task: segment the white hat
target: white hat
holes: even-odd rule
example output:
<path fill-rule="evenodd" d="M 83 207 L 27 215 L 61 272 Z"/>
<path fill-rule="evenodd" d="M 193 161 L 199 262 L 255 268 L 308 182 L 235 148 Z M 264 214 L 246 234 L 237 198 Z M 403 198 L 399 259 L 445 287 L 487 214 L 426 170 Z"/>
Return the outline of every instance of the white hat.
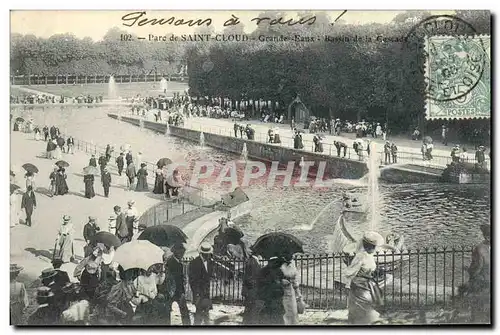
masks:
<path fill-rule="evenodd" d="M 372 245 L 376 246 L 380 245 L 384 243 L 384 239 L 379 233 L 371 231 L 368 231 L 367 233 L 366 231 L 363 237 L 363 241 L 364 241 Z"/>
<path fill-rule="evenodd" d="M 212 254 L 213 252 L 213 248 L 211 244 L 207 242 L 202 242 L 199 247 L 198 250 L 199 253 L 202 254 Z"/>

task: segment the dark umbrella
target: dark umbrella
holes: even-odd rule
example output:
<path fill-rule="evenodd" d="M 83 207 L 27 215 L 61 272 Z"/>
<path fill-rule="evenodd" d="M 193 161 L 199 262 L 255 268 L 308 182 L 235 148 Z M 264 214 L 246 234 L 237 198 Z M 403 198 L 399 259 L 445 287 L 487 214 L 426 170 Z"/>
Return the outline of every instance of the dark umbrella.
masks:
<path fill-rule="evenodd" d="M 21 166 L 28 172 L 34 173 L 38 173 L 39 171 L 39 169 L 34 165 L 30 163 L 27 163 Z"/>
<path fill-rule="evenodd" d="M 159 225 L 157 226 L 153 226 L 146 228 L 138 238 L 138 240 L 145 240 L 149 241 L 154 244 L 161 247 L 170 247 L 177 243 L 185 243 L 188 238 L 186 234 L 179 228 L 175 226 L 169 225 Z"/>
<path fill-rule="evenodd" d="M 240 240 L 244 235 L 240 228 L 236 227 L 229 227 L 224 229 L 224 233 L 226 240 L 227 244 L 237 244 L 241 241 Z"/>
<path fill-rule="evenodd" d="M 60 137 L 58 137 L 56 141 L 59 146 L 62 146 L 66 143 L 65 142 L 64 138 Z"/>
<path fill-rule="evenodd" d="M 162 158 L 157 162 L 157 166 L 160 168 L 161 168 L 167 165 L 172 164 L 172 161 L 168 158 Z"/>
<path fill-rule="evenodd" d="M 11 196 L 17 189 L 21 189 L 20 188 L 19 186 L 14 184 L 10 184 L 10 192 Z"/>
<path fill-rule="evenodd" d="M 83 171 L 85 175 L 95 175 L 99 174 L 99 169 L 96 167 L 92 166 L 88 166 L 84 168 L 83 167 Z"/>
<path fill-rule="evenodd" d="M 119 241 L 118 237 L 111 233 L 107 232 L 98 232 L 91 240 L 94 244 L 101 243 L 105 245 L 105 246 L 110 247 L 112 246 L 116 248 L 120 246 L 121 244 L 120 239 Z"/>
<path fill-rule="evenodd" d="M 25 121 L 24 118 L 20 117 L 18 117 L 14 120 L 17 122 L 24 122 Z"/>
<path fill-rule="evenodd" d="M 286 233 L 280 232 L 273 232 L 260 236 L 251 248 L 254 254 L 260 255 L 266 259 L 277 256 L 281 256 L 287 254 L 303 253 L 303 243 L 299 239 L 292 235 Z"/>
<path fill-rule="evenodd" d="M 69 163 L 63 160 L 60 160 L 56 162 L 55 165 L 61 168 L 69 167 Z"/>

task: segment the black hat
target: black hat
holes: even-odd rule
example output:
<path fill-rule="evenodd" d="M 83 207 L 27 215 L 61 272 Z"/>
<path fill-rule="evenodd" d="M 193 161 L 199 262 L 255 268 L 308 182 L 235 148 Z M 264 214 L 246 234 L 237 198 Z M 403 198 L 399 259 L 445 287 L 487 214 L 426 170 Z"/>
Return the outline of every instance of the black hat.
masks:
<path fill-rule="evenodd" d="M 39 278 L 43 280 L 44 279 L 48 279 L 54 277 L 57 273 L 58 272 L 54 269 L 52 268 L 48 268 L 43 270 Z"/>
<path fill-rule="evenodd" d="M 48 298 L 54 296 L 54 294 L 50 288 L 48 287 L 42 286 L 37 289 L 37 298 Z"/>

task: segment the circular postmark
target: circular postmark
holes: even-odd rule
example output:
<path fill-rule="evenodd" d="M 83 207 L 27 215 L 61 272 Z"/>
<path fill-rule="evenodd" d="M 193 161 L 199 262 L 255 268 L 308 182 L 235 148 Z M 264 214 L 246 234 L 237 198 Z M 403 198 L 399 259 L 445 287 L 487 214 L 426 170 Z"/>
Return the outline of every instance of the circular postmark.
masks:
<path fill-rule="evenodd" d="M 483 42 L 472 25 L 453 15 L 440 15 L 427 17 L 414 26 L 405 38 L 404 47 L 415 54 L 415 58 L 411 60 L 409 66 L 418 69 L 414 74 L 423 76 L 425 80 L 425 91 L 428 98 L 437 101 L 448 101 L 461 99 L 474 89 L 481 79 L 486 65 L 487 55 Z M 413 88 L 421 92 L 421 82 L 417 76 Z"/>

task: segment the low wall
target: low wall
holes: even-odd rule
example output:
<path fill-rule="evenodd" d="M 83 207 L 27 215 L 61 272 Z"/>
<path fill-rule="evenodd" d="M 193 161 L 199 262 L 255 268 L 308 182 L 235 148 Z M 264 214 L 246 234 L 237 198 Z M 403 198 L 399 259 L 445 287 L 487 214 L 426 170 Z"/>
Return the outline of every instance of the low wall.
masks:
<path fill-rule="evenodd" d="M 278 161 L 286 165 L 290 161 L 299 162 L 303 156 L 304 161 L 312 161 L 316 162 L 316 168 L 321 161 L 326 162 L 325 171 L 325 177 L 334 178 L 359 179 L 367 173 L 366 163 L 299 150 L 238 138 L 231 137 L 210 133 L 204 133 L 205 145 L 240 155 L 242 151 L 244 142 L 246 145 L 249 158 L 265 161 Z M 180 127 L 170 126 L 169 128 L 170 135 L 199 143 L 200 131 Z M 168 129 L 166 124 L 143 120 L 144 128 L 163 133 Z M 121 116 L 121 120 L 139 126 L 141 122 L 137 118 Z M 117 115 L 111 114 L 107 114 L 111 117 L 117 119 Z"/>
<path fill-rule="evenodd" d="M 386 169 L 382 170 L 380 178 L 385 182 L 394 183 L 437 183 L 442 182 L 442 172 L 438 169 L 432 169 L 432 171 L 426 171 L 418 168 L 422 167 L 409 165 L 407 166 L 395 166 L 394 168 Z"/>
<path fill-rule="evenodd" d="M 281 163 L 286 164 L 290 161 L 300 162 L 301 158 L 307 161 L 314 161 L 317 168 L 320 161 L 326 162 L 324 175 L 330 178 L 358 179 L 365 175 L 368 171 L 365 163 L 358 161 L 283 147 L 276 145 L 210 133 L 204 133 L 204 139 L 207 146 L 213 147 L 224 151 L 233 153 L 240 156 L 245 142 L 246 144 L 248 157 L 262 161 L 278 161 Z M 398 166 L 391 169 L 386 169 L 381 172 L 381 179 L 388 182 L 395 183 L 429 183 L 442 182 L 440 171 L 423 171 L 422 167 L 416 167 L 408 166 L 408 168 Z M 194 142 L 199 142 L 200 135 L 200 131 L 179 127 L 169 126 L 169 131 L 170 135 Z M 167 132 L 167 124 L 144 120 L 142 122 L 145 128 L 161 133 Z M 121 120 L 135 125 L 140 127 L 141 122 L 137 117 L 128 117 L 122 116 Z M 118 116 L 114 114 L 108 114 L 110 118 L 118 119 Z"/>

